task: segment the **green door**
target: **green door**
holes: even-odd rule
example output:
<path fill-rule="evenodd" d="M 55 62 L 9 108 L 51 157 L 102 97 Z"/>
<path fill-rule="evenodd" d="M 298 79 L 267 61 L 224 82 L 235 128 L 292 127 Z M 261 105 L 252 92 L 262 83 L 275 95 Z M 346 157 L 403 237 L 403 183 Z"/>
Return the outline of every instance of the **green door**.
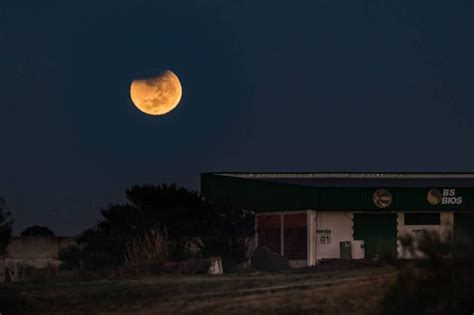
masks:
<path fill-rule="evenodd" d="M 397 215 L 394 213 L 354 213 L 354 240 L 364 240 L 365 254 L 366 258 L 373 258 L 376 254 L 380 257 L 385 258 L 397 258 Z"/>
<path fill-rule="evenodd" d="M 467 213 L 454 213 L 454 236 L 455 240 L 459 241 L 468 242 L 474 240 L 474 213 L 471 212 Z"/>

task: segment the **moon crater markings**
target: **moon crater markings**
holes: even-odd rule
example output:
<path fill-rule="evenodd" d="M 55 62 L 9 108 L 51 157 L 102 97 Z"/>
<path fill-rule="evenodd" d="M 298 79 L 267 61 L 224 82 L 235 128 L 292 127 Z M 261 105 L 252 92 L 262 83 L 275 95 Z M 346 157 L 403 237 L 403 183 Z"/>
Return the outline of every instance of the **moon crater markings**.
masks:
<path fill-rule="evenodd" d="M 174 109 L 178 104 L 182 95 L 182 88 L 178 78 L 171 70 L 167 70 L 158 76 L 150 78 L 135 80 L 131 83 L 130 92 L 131 98 L 136 107 L 143 112 L 150 115 L 163 115 Z"/>

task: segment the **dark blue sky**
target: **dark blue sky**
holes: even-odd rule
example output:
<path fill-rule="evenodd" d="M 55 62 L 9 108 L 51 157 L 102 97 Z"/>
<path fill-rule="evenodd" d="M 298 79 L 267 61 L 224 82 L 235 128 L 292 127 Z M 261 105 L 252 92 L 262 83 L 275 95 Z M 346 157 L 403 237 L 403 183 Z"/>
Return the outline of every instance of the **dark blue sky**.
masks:
<path fill-rule="evenodd" d="M 0 190 L 14 215 L 16 233 L 33 224 L 47 225 L 58 234 L 75 234 L 96 222 L 100 208 L 111 202 L 123 201 L 124 189 L 133 184 L 173 182 L 192 189 L 199 189 L 199 173 L 208 171 L 474 171 L 474 1 L 250 1 L 46 1 L 9 1 L 0 5 Z M 154 74 L 169 68 L 180 77 L 183 88 L 182 102 L 172 113 L 162 117 L 145 116 L 131 104 L 128 85 L 135 78 Z"/>

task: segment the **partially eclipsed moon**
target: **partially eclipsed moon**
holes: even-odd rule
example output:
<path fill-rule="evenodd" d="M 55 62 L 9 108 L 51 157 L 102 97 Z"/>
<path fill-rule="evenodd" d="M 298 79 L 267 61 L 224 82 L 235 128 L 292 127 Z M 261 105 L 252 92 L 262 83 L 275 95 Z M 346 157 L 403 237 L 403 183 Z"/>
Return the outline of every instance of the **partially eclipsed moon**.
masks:
<path fill-rule="evenodd" d="M 131 99 L 137 108 L 143 112 L 150 115 L 162 115 L 167 113 L 174 109 L 178 104 L 182 95 L 182 88 L 178 78 L 171 70 L 167 70 L 158 76 L 145 79 L 134 80 L 131 85 L 130 90 Z"/>

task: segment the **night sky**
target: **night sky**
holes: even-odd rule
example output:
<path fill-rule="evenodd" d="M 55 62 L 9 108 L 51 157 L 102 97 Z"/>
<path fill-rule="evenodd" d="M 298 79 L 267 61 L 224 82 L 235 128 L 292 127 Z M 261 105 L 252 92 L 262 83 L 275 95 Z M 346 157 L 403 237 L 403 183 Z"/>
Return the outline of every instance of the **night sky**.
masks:
<path fill-rule="evenodd" d="M 99 216 L 99 209 L 111 202 L 124 201 L 124 190 L 132 184 L 175 183 L 197 191 L 202 171 L 474 171 L 474 1 L 252 1 L 210 0 L 192 1 L 3 1 L 0 6 L 0 196 L 4 196 L 16 222 L 14 228 L 16 233 L 33 224 L 46 225 L 59 235 L 73 235 L 94 224 Z M 164 69 L 171 69 L 180 77 L 184 96 L 177 108 L 166 116 L 148 116 L 137 110 L 130 100 L 129 87 L 133 79 L 157 74 Z"/>

